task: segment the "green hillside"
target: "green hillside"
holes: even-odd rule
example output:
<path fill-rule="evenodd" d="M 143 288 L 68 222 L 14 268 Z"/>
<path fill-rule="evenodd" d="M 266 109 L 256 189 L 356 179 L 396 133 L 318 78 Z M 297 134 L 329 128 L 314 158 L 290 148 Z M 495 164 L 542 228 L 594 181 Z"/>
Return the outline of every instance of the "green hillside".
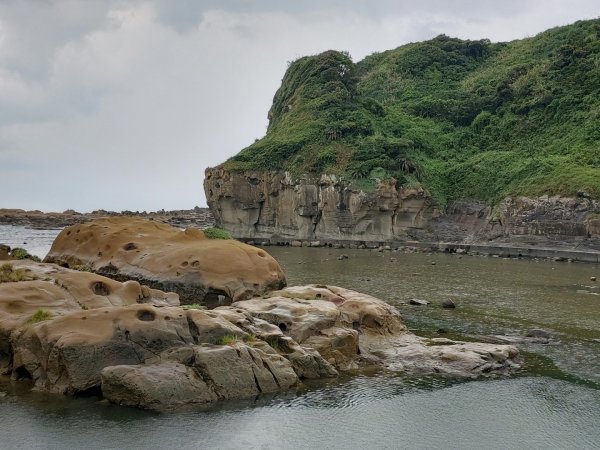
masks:
<path fill-rule="evenodd" d="M 304 174 L 334 173 L 366 189 L 374 186 L 374 180 L 395 177 L 399 186 L 423 186 L 444 206 L 450 199 L 468 197 L 494 202 L 508 194 L 539 195 L 546 193 L 572 195 L 582 191 L 600 199 L 600 18 L 549 30 L 532 38 L 504 43 L 492 43 L 488 40 L 468 41 L 443 36 L 372 55 L 355 64 L 346 52 L 328 51 L 318 55 L 300 58 L 289 66 L 269 112 L 269 125 L 266 135 L 225 163 L 228 170 L 288 170 L 297 176 Z"/>

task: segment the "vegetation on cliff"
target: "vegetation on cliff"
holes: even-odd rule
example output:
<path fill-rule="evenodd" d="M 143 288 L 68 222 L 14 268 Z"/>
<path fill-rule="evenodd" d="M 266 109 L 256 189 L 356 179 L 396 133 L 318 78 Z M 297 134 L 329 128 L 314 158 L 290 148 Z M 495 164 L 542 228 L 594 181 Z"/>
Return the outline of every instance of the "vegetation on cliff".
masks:
<path fill-rule="evenodd" d="M 348 53 L 332 51 L 300 59 L 290 64 L 269 112 L 269 125 L 266 135 L 224 163 L 227 170 L 290 170 L 294 175 L 333 173 L 367 188 L 377 179 L 394 177 L 400 186 L 423 186 L 443 205 L 454 198 L 471 197 L 493 202 L 509 194 L 537 195 L 552 194 L 575 195 L 583 191 L 600 198 L 600 18 L 548 30 L 532 38 L 504 43 L 492 43 L 488 40 L 470 41 L 441 36 L 372 55 L 355 64 Z"/>

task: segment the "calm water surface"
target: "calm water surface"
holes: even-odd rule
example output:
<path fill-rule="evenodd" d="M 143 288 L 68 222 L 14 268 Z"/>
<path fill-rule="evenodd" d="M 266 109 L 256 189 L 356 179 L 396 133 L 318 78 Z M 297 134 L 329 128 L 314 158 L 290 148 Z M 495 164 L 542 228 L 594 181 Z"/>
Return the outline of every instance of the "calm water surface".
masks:
<path fill-rule="evenodd" d="M 296 392 L 242 402 L 224 403 L 214 407 L 170 414 L 156 414 L 103 404 L 94 399 L 71 399 L 9 390 L 9 394 L 0 398 L 0 448 L 55 449 L 169 448 L 188 449 L 278 448 L 503 449 L 589 449 L 600 448 L 600 284 L 589 281 L 591 276 L 600 277 L 600 267 L 592 265 L 447 255 L 426 255 L 343 250 L 269 247 L 268 251 L 280 261 L 291 284 L 318 283 L 335 284 L 373 294 L 397 306 L 414 333 L 435 337 L 442 328 L 450 338 L 476 339 L 476 335 L 522 336 L 531 328 L 545 328 L 553 335 L 549 344 L 519 343 L 528 363 L 516 377 L 459 382 L 441 379 L 365 376 L 334 382 L 312 384 Z M 0 243 L 24 247 L 33 253 L 44 257 L 56 232 L 0 226 Z M 443 310 L 438 303 L 449 297 L 459 305 L 455 310 Z M 430 306 L 420 307 L 405 304 L 413 297 L 433 302 Z M 336 260 L 341 253 L 348 255 L 348 260 Z"/>

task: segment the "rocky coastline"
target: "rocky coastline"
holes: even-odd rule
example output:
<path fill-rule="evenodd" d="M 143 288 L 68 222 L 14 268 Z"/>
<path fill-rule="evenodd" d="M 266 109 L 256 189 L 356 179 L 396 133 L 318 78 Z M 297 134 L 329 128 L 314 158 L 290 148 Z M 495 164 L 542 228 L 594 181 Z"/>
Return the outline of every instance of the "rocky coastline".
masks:
<path fill-rule="evenodd" d="M 88 222 L 103 217 L 138 217 L 172 225 L 181 228 L 192 226 L 199 228 L 205 228 L 214 226 L 214 219 L 208 208 L 196 207 L 188 210 L 173 210 L 169 211 L 161 210 L 153 212 L 139 211 L 124 211 L 118 212 L 102 210 L 96 210 L 89 213 L 82 213 L 71 209 L 61 212 L 43 212 L 38 210 L 6 209 L 0 208 L 0 224 L 7 225 L 16 225 L 40 229 L 59 229 L 76 224 Z"/>
<path fill-rule="evenodd" d="M 96 395 L 116 404 L 156 410 L 166 410 L 294 389 L 308 379 L 332 378 L 374 370 L 407 376 L 428 375 L 468 378 L 492 375 L 510 375 L 523 364 L 517 347 L 508 344 L 461 342 L 443 338 L 423 339 L 408 331 L 399 312 L 383 300 L 336 286 L 316 285 L 286 287 L 285 277 L 276 261 L 263 250 L 236 241 L 208 239 L 199 229 L 182 230 L 139 218 L 108 218 L 66 228 L 58 238 L 45 263 L 11 259 L 10 253 L 2 256 L 0 271 L 0 370 L 15 383 L 28 383 L 34 390 L 67 395 Z M 211 304 L 205 293 L 219 289 L 217 304 Z M 146 285 L 145 280 L 162 280 L 163 291 Z M 110 264 L 115 271 L 101 271 Z"/>
<path fill-rule="evenodd" d="M 263 245 L 322 246 L 351 248 L 392 249 L 492 255 L 512 257 L 555 258 L 574 261 L 597 262 L 600 251 L 600 202 L 582 191 L 576 197 L 544 196 L 536 198 L 508 197 L 495 206 L 469 199 L 453 202 L 442 213 L 428 194 L 420 188 L 397 188 L 392 180 L 382 180 L 371 190 L 362 189 L 332 175 L 295 180 L 288 172 L 233 172 L 217 167 L 207 169 L 204 185 L 208 204 L 217 224 L 242 241 Z"/>

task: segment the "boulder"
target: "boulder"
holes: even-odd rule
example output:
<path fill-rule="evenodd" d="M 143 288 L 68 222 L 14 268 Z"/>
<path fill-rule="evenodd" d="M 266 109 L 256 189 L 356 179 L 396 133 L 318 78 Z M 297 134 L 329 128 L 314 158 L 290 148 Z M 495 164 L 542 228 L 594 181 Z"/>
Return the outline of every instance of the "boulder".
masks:
<path fill-rule="evenodd" d="M 446 299 L 442 301 L 441 306 L 446 309 L 452 309 L 456 308 L 456 305 L 454 301 L 450 299 Z"/>
<path fill-rule="evenodd" d="M 410 299 L 409 304 L 419 306 L 425 306 L 429 304 L 429 302 L 425 300 L 413 298 L 414 299 Z"/>
<path fill-rule="evenodd" d="M 184 309 L 174 307 L 159 308 L 147 305 L 132 305 L 124 307 L 109 307 L 75 312 L 24 327 L 11 334 L 11 343 L 13 351 L 13 377 L 31 377 L 37 389 L 58 393 L 74 394 L 96 388 L 100 385 L 100 372 L 104 367 L 123 364 L 138 364 L 170 348 L 194 343 Z"/>
<path fill-rule="evenodd" d="M 386 303 L 369 295 L 333 286 L 309 285 L 291 287 L 271 293 L 266 298 L 234 303 L 231 308 L 245 311 L 254 317 L 259 318 L 278 327 L 282 334 L 305 349 L 313 348 L 330 364 L 338 370 L 352 370 L 370 367 L 382 367 L 395 372 L 427 374 L 446 374 L 458 377 L 470 377 L 487 373 L 508 373 L 522 365 L 518 350 L 513 345 L 500 345 L 420 338 L 407 331 L 398 310 Z M 284 343 L 285 339 L 279 338 L 279 344 Z"/>
<path fill-rule="evenodd" d="M 36 263 L 30 260 L 10 261 L 10 270 L 18 274 L 23 281 L 0 283 L 0 372 L 9 370 L 12 357 L 11 334 L 17 330 L 39 320 L 64 316 L 71 313 L 107 307 L 118 307 L 142 303 L 160 306 L 179 305 L 178 294 L 163 292 L 143 286 L 134 281 L 120 282 L 92 273 L 63 268 L 53 264 Z"/>
<path fill-rule="evenodd" d="M 159 360 L 145 364 L 106 367 L 102 372 L 102 394 L 113 403 L 150 409 L 170 409 L 183 405 L 208 403 L 220 399 L 237 399 L 251 397 L 264 393 L 273 393 L 291 388 L 300 381 L 288 360 L 273 352 L 265 352 L 241 342 L 230 345 L 213 345 L 207 344 L 183 348 L 165 352 L 161 355 Z"/>
<path fill-rule="evenodd" d="M 183 231 L 165 224 L 134 217 L 112 217 L 67 227 L 57 236 L 45 261 L 67 266 L 85 266 L 100 274 L 120 280 L 132 279 L 159 289 L 178 293 L 182 302 L 218 305 L 246 299 L 264 292 L 286 286 L 285 277 L 278 263 L 263 250 L 234 240 L 208 239 L 201 230 L 190 228 Z"/>

